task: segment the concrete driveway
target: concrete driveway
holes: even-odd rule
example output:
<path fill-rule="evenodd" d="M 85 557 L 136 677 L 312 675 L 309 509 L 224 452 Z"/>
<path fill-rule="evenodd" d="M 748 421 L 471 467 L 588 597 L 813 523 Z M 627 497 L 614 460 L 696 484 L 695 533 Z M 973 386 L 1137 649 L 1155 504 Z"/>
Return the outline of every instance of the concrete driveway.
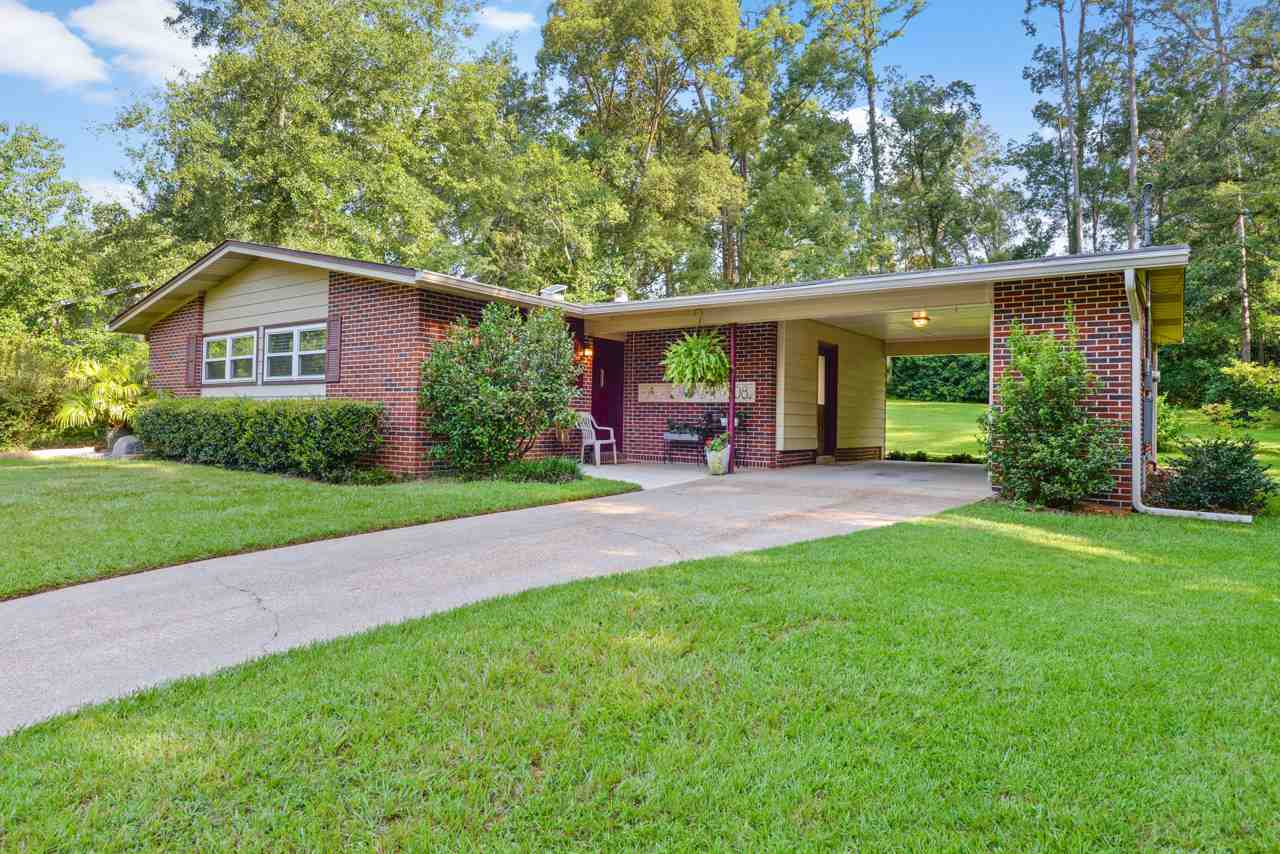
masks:
<path fill-rule="evenodd" d="M 0 604 L 0 733 L 72 708 L 187 675 L 203 673 L 277 651 L 532 588 L 701 557 L 719 555 L 857 531 L 937 512 L 989 496 L 985 471 L 978 466 L 884 462 L 741 473 L 727 478 L 701 477 L 632 494 L 430 524 L 208 560 L 49 592 Z M 634 466 L 638 479 L 662 484 L 661 477 Z M 607 474 L 626 480 L 630 465 L 607 470 Z"/>

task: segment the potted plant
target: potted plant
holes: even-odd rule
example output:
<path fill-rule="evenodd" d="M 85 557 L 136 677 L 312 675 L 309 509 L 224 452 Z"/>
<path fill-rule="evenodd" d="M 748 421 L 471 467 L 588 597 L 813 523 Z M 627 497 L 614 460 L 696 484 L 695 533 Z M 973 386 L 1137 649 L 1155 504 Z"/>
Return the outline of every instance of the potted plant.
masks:
<path fill-rule="evenodd" d="M 664 380 L 684 388 L 686 396 L 692 396 L 699 390 L 713 390 L 725 386 L 729 377 L 729 363 L 719 333 L 709 330 L 685 334 L 683 338 L 669 345 L 665 352 L 662 364 L 664 368 Z"/>
<path fill-rule="evenodd" d="M 700 390 L 712 391 L 724 387 L 728 382 L 730 370 L 729 361 L 720 335 L 714 330 L 686 332 L 682 338 L 667 347 L 662 361 L 665 381 L 683 387 L 688 397 Z M 728 432 L 707 440 L 706 449 L 709 468 L 713 474 L 725 474 L 732 449 Z M 708 425 L 713 425 L 715 421 L 709 420 Z"/>
<path fill-rule="evenodd" d="M 732 448 L 730 444 L 728 433 L 721 433 L 716 436 L 708 439 L 706 443 L 706 456 L 709 473 L 713 475 L 722 475 L 727 473 Z"/>

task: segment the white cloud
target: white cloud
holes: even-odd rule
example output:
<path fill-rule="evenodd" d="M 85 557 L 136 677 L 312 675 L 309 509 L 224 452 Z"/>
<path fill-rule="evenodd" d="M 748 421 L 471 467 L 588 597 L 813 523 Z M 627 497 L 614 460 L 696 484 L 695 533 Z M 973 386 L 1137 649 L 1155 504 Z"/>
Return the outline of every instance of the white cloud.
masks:
<path fill-rule="evenodd" d="M 74 9 L 68 16 L 72 26 L 98 47 L 115 52 L 111 58 L 112 65 L 156 83 L 169 79 L 180 71 L 197 71 L 203 68 L 212 50 L 195 48 L 187 38 L 167 25 L 165 19 L 176 15 L 177 9 L 172 0 L 95 0 L 88 5 Z"/>
<path fill-rule="evenodd" d="M 95 203 L 118 203 L 130 209 L 136 209 L 134 202 L 135 191 L 133 187 L 120 181 L 112 179 L 104 179 L 88 178 L 79 181 L 80 187 Z"/>
<path fill-rule="evenodd" d="M 869 126 L 869 111 L 868 107 L 854 107 L 841 114 L 852 126 L 855 132 L 860 135 L 865 135 Z"/>
<path fill-rule="evenodd" d="M 493 6 L 484 6 L 479 10 L 478 15 L 481 24 L 490 29 L 506 32 L 514 32 L 537 28 L 537 21 L 531 13 L 523 11 L 504 10 Z"/>
<path fill-rule="evenodd" d="M 74 34 L 54 15 L 30 9 L 17 0 L 0 0 L 0 72 L 30 77 L 56 88 L 62 88 L 91 83 L 105 82 L 108 78 L 107 67 L 93 52 L 89 45 Z"/>

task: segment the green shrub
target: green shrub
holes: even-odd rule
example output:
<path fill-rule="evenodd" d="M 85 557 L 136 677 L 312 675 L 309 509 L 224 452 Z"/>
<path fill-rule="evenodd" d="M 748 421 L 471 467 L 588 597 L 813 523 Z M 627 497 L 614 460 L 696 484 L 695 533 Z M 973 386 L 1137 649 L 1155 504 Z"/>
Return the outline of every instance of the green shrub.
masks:
<path fill-rule="evenodd" d="M 1212 386 L 1210 395 L 1213 400 L 1225 402 L 1231 406 L 1234 417 L 1238 422 L 1255 423 L 1268 409 L 1280 411 L 1280 367 L 1236 360 L 1228 365 L 1219 369 L 1217 378 Z"/>
<path fill-rule="evenodd" d="M 349 481 L 362 461 L 374 453 L 380 444 L 379 427 L 382 410 L 381 404 L 341 400 L 253 400 L 242 398 L 163 398 L 144 405 L 135 416 L 135 426 L 147 454 L 183 462 L 303 476 L 328 481 Z"/>
<path fill-rule="evenodd" d="M 904 451 L 898 450 L 891 450 L 886 455 L 886 460 L 895 461 L 908 461 L 908 456 Z"/>
<path fill-rule="evenodd" d="M 988 357 L 984 355 L 940 355 L 936 356 L 896 356 L 891 359 L 887 395 L 891 398 L 922 401 L 962 402 L 988 402 Z"/>
<path fill-rule="evenodd" d="M 1190 423 L 1185 413 L 1168 402 L 1167 396 L 1162 394 L 1157 397 L 1156 406 L 1157 451 L 1175 450 L 1186 440 L 1190 431 Z"/>
<path fill-rule="evenodd" d="M 582 479 L 583 473 L 579 461 L 565 457 L 550 457 L 541 459 L 515 460 L 501 467 L 496 474 L 497 479 L 512 482 L 566 483 Z"/>
<path fill-rule="evenodd" d="M 979 462 L 979 460 L 971 454 L 967 452 L 961 452 L 959 453 L 953 453 L 945 456 L 943 461 L 950 463 L 965 463 L 970 464 Z"/>
<path fill-rule="evenodd" d="M 1150 500 L 1155 505 L 1182 509 L 1255 513 L 1264 508 L 1270 496 L 1280 493 L 1280 486 L 1268 474 L 1268 469 L 1256 458 L 1256 442 L 1252 439 L 1213 438 L 1205 440 L 1190 440 L 1182 446 L 1184 456 L 1173 461 L 1166 476 L 1153 482 Z"/>
<path fill-rule="evenodd" d="M 910 455 L 909 460 L 917 462 L 927 462 L 930 460 L 928 453 L 922 450 L 917 450 Z"/>
<path fill-rule="evenodd" d="M 444 340 L 437 342 L 422 367 L 422 406 L 428 414 L 430 432 L 439 438 L 431 454 L 468 478 L 487 476 L 528 452 L 540 434 L 549 429 L 574 427 L 577 417 L 570 404 L 578 392 L 579 365 L 575 361 L 573 339 L 559 312 L 533 311 L 526 319 L 512 306 L 492 302 L 484 307 L 480 322 L 473 326 L 463 317 L 450 328 Z"/>
<path fill-rule="evenodd" d="M 1000 406 L 993 407 L 979 423 L 992 475 L 1003 496 L 1019 503 L 1070 509 L 1089 496 L 1109 493 L 1116 484 L 1111 472 L 1126 458 L 1121 434 L 1114 424 L 1092 416 L 1086 408 L 1086 399 L 1097 387 L 1097 379 L 1088 371 L 1085 356 L 1079 348 L 1076 324 L 1069 308 L 1066 340 L 1060 340 L 1051 333 L 1028 334 L 1015 322 L 1009 336 L 1010 366 L 998 382 Z"/>

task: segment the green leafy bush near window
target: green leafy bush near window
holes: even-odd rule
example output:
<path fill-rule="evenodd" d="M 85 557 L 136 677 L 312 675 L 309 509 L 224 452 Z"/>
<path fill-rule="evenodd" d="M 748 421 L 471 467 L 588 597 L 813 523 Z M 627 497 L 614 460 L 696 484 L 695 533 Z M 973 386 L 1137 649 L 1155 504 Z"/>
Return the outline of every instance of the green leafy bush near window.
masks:
<path fill-rule="evenodd" d="M 1243 362 L 1237 360 L 1219 369 L 1217 377 L 1211 386 L 1210 397 L 1216 401 L 1223 401 L 1230 406 L 1235 420 L 1246 424 L 1256 422 L 1268 409 L 1280 411 L 1280 366 Z"/>
<path fill-rule="evenodd" d="M 500 468 L 495 475 L 497 479 L 511 482 L 566 483 L 582 479 L 583 475 L 580 463 L 572 458 L 562 457 L 551 457 L 542 459 L 516 460 L 508 463 Z"/>
<path fill-rule="evenodd" d="M 1183 456 L 1171 462 L 1169 468 L 1152 480 L 1148 500 L 1153 505 L 1180 509 L 1255 513 L 1263 509 L 1271 496 L 1280 493 L 1280 485 L 1269 476 L 1267 468 L 1256 457 L 1256 442 L 1251 438 L 1235 439 L 1223 437 L 1204 440 L 1189 440 L 1182 445 Z"/>
<path fill-rule="evenodd" d="M 526 318 L 512 306 L 492 302 L 484 307 L 479 324 L 472 325 L 463 317 L 450 328 L 444 340 L 437 342 L 422 367 L 422 408 L 428 415 L 428 428 L 437 439 L 431 454 L 465 477 L 486 477 L 529 451 L 540 434 L 551 428 L 572 428 L 578 419 L 570 404 L 579 392 L 577 382 L 581 370 L 574 357 L 574 341 L 560 313 L 534 310 Z"/>
<path fill-rule="evenodd" d="M 1013 323 L 1008 340 L 1011 364 L 998 383 L 1000 403 L 978 422 L 993 476 L 1004 498 L 1036 506 L 1072 508 L 1089 496 L 1108 493 L 1115 487 L 1112 472 L 1126 457 L 1120 432 L 1114 424 L 1091 415 L 1085 401 L 1097 388 L 1097 378 L 1088 370 L 1086 359 L 1078 344 L 1078 333 L 1072 312 L 1067 309 L 1067 337 L 1061 341 L 1053 333 L 1027 334 L 1018 323 Z"/>
<path fill-rule="evenodd" d="M 382 409 L 380 404 L 341 400 L 253 400 L 241 398 L 203 399 L 162 398 L 143 406 L 135 416 L 135 429 L 149 455 L 183 462 L 295 475 L 334 482 L 352 480 L 362 461 L 374 453 L 381 442 L 379 431 Z"/>

